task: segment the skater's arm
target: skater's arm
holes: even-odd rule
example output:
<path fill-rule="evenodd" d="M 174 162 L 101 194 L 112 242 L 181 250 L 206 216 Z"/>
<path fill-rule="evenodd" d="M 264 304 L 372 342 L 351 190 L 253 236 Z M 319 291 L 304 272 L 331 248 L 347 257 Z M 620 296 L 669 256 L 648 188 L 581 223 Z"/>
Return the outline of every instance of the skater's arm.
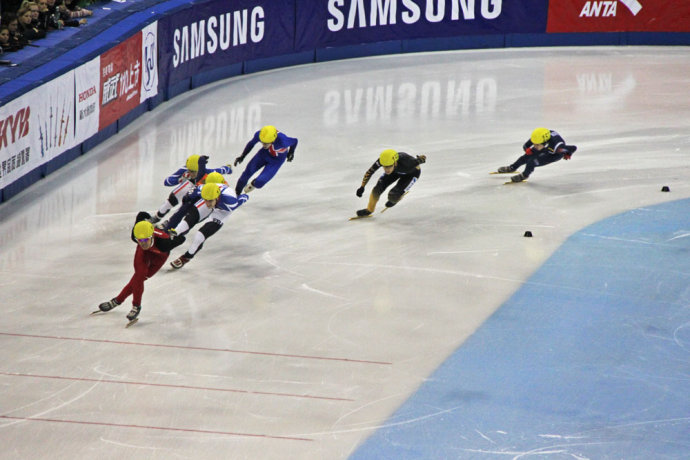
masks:
<path fill-rule="evenodd" d="M 362 180 L 361 187 L 365 187 L 373 174 L 381 167 L 379 160 L 376 160 L 372 166 L 366 171 Z"/>
<path fill-rule="evenodd" d="M 183 176 L 187 172 L 187 168 L 180 168 L 171 175 L 167 177 L 164 181 L 164 186 L 175 186 L 184 180 L 185 180 Z"/>

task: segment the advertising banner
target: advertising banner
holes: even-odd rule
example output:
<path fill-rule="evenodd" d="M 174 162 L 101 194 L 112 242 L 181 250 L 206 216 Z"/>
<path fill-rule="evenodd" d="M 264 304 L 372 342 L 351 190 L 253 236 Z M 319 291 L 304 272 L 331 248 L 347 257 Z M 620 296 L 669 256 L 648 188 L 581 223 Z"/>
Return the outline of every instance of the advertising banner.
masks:
<path fill-rule="evenodd" d="M 541 33 L 545 32 L 548 0 L 524 0 L 518 1 L 492 0 L 297 0 L 297 31 L 296 50 L 391 40 L 487 34 L 523 33 Z"/>
<path fill-rule="evenodd" d="M 75 122 L 75 142 L 79 144 L 97 133 L 99 128 L 100 100 L 100 56 L 91 61 L 75 69 L 74 73 L 76 101 Z"/>
<path fill-rule="evenodd" d="M 140 98 L 140 103 L 149 98 L 157 95 L 158 83 L 158 73 L 157 56 L 158 52 L 157 43 L 157 30 L 158 28 L 157 21 L 145 27 L 141 32 L 142 38 L 142 47 L 141 51 L 142 61 L 142 72 Z"/>
<path fill-rule="evenodd" d="M 100 98 L 99 129 L 105 128 L 130 111 L 138 106 L 141 100 L 140 94 L 142 73 L 142 34 L 139 32 L 102 54 L 100 58 L 100 85 L 101 91 Z"/>
<path fill-rule="evenodd" d="M 257 0 L 236 0 L 232 2 L 219 0 L 203 3 L 196 3 L 191 8 L 183 10 L 159 20 L 158 34 L 159 55 L 160 59 L 159 68 L 160 74 L 165 76 L 167 86 L 202 72 L 252 59 L 256 59 L 290 53 L 293 51 L 295 19 L 295 0 L 285 0 L 269 2 Z"/>
<path fill-rule="evenodd" d="M 547 32 L 552 33 L 577 32 L 690 32 L 690 1 L 686 0 L 606 0 L 602 1 L 582 0 L 559 0 L 550 2 L 548 15 Z"/>
<path fill-rule="evenodd" d="M 72 71 L 31 91 L 0 108 L 0 189 L 10 184 L 20 177 L 59 155 L 75 145 L 74 134 L 74 76 Z"/>

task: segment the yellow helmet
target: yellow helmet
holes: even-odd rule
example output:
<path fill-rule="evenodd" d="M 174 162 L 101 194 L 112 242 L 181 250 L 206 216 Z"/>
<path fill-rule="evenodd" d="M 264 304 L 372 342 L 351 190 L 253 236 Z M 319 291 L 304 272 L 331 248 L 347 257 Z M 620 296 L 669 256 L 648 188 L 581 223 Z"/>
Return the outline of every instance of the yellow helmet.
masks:
<path fill-rule="evenodd" d="M 186 168 L 191 171 L 198 171 L 198 163 L 200 156 L 198 155 L 192 155 L 187 158 L 186 163 Z"/>
<path fill-rule="evenodd" d="M 540 127 L 542 128 L 536 128 L 532 133 L 530 139 L 533 144 L 545 144 L 551 138 L 550 130 L 546 128 Z"/>
<path fill-rule="evenodd" d="M 207 183 L 202 187 L 201 194 L 202 199 L 209 201 L 217 199 L 221 195 L 220 187 L 215 183 Z"/>
<path fill-rule="evenodd" d="M 277 138 L 278 131 L 276 127 L 271 125 L 267 125 L 262 127 L 259 134 L 259 138 L 262 143 L 269 144 L 274 142 Z"/>
<path fill-rule="evenodd" d="M 146 239 L 151 238 L 154 232 L 154 227 L 152 223 L 145 220 L 143 220 L 136 223 L 133 230 L 134 236 L 137 239 Z"/>
<path fill-rule="evenodd" d="M 395 150 L 391 149 L 385 149 L 380 155 L 379 159 L 379 163 L 383 166 L 392 166 L 398 161 L 399 155 Z"/>
<path fill-rule="evenodd" d="M 206 176 L 205 181 L 206 184 L 211 183 L 215 183 L 220 184 L 225 182 L 224 178 L 221 173 L 215 172 L 211 172 Z"/>

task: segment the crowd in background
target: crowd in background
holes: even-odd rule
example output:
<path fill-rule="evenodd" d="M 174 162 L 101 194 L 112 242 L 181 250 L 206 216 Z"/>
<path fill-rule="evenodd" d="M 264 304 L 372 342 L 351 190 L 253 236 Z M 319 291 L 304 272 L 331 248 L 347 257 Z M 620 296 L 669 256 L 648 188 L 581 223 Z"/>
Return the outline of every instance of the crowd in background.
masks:
<path fill-rule="evenodd" d="M 87 23 L 87 18 L 93 14 L 91 10 L 86 8 L 93 0 L 2 0 L 0 12 L 0 53 L 4 54 L 20 50 L 26 46 L 32 46 L 32 42 L 46 37 L 48 33 L 68 27 L 78 27 Z"/>

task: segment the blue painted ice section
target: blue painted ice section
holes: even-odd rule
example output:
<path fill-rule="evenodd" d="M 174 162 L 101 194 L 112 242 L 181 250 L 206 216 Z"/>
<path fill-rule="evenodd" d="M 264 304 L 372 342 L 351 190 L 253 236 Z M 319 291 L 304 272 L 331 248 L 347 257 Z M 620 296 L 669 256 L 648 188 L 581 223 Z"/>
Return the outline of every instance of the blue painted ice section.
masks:
<path fill-rule="evenodd" d="M 626 212 L 590 226 L 572 236 L 484 325 L 447 359 L 401 408 L 352 455 L 352 459 L 494 459 L 498 458 L 601 459 L 690 459 L 690 200 L 682 200 Z"/>

